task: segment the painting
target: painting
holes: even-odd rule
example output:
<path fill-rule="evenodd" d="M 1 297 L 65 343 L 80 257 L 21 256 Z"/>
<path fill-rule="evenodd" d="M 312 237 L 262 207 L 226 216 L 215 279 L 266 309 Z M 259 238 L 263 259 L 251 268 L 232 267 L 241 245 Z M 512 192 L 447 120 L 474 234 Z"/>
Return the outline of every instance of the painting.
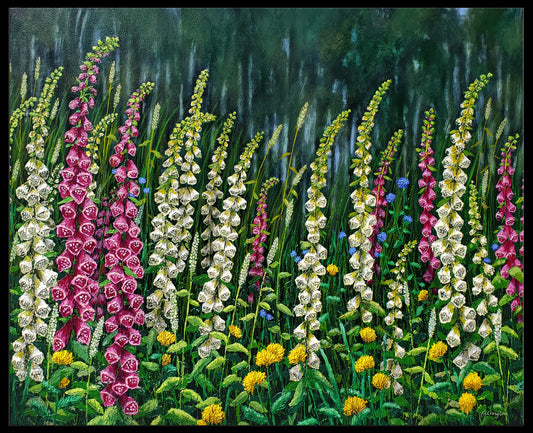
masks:
<path fill-rule="evenodd" d="M 317 426 L 524 425 L 524 279 L 523 8 L 9 8 L 9 200 L 9 423 L 13 426 L 118 425 Z"/>

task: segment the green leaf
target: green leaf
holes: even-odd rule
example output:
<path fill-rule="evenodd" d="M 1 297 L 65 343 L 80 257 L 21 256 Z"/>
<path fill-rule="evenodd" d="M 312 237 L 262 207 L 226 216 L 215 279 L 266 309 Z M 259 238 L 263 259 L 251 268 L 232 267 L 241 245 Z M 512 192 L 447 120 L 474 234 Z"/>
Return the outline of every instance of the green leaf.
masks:
<path fill-rule="evenodd" d="M 195 391 L 191 389 L 186 388 L 182 390 L 180 394 L 186 399 L 195 401 L 197 403 L 202 402 L 202 397 Z"/>
<path fill-rule="evenodd" d="M 438 415 L 434 413 L 430 413 L 430 414 L 421 419 L 418 425 L 431 425 L 440 424 Z"/>
<path fill-rule="evenodd" d="M 423 353 L 427 351 L 427 347 L 418 347 L 413 349 L 408 352 L 407 351 L 407 355 L 414 356 L 419 355 L 417 354 Z"/>
<path fill-rule="evenodd" d="M 292 392 L 285 389 L 284 389 L 280 396 L 275 400 L 274 401 L 271 406 L 271 412 L 275 414 L 276 413 L 286 408 L 287 404 L 291 398 L 292 394 Z"/>
<path fill-rule="evenodd" d="M 503 345 L 499 345 L 499 349 L 502 354 L 509 359 L 513 360 L 517 360 L 519 357 L 519 356 L 513 349 Z"/>
<path fill-rule="evenodd" d="M 305 388 L 304 381 L 301 380 L 298 384 L 295 391 L 294 395 L 292 399 L 289 403 L 289 407 L 293 407 L 300 403 L 303 399 L 305 394 Z"/>
<path fill-rule="evenodd" d="M 494 382 L 500 379 L 502 377 L 498 374 L 488 374 L 483 377 L 481 381 L 482 385 L 485 386 L 489 385 Z"/>
<path fill-rule="evenodd" d="M 424 368 L 421 366 L 413 366 L 415 367 L 405 368 L 404 371 L 410 374 L 414 374 L 424 372 Z"/>
<path fill-rule="evenodd" d="M 192 326 L 201 327 L 199 326 L 204 326 L 204 324 L 203 320 L 196 316 L 189 316 L 188 315 L 187 320 Z"/>
<path fill-rule="evenodd" d="M 75 361 L 70 364 L 69 365 L 74 368 L 79 370 L 84 369 L 82 370 L 87 370 L 89 367 L 86 363 L 79 361 Z"/>
<path fill-rule="evenodd" d="M 322 407 L 318 409 L 318 412 L 330 418 L 341 420 L 342 420 L 342 416 L 341 415 L 335 408 L 326 407 Z"/>
<path fill-rule="evenodd" d="M 150 399 L 141 405 L 139 409 L 138 414 L 137 416 L 144 417 L 157 408 L 158 404 L 158 403 L 157 399 Z"/>
<path fill-rule="evenodd" d="M 241 352 L 246 354 L 247 355 L 249 354 L 248 349 L 247 349 L 240 343 L 236 342 L 226 346 L 226 351 L 229 352 Z"/>
<path fill-rule="evenodd" d="M 266 416 L 264 414 L 260 413 L 248 406 L 242 406 L 242 412 L 244 417 L 250 421 L 259 425 L 264 425 L 268 424 L 268 420 Z"/>
<path fill-rule="evenodd" d="M 475 371 L 484 373 L 485 374 L 496 374 L 496 372 L 492 366 L 486 362 L 480 361 L 472 365 L 472 369 Z"/>
<path fill-rule="evenodd" d="M 438 392 L 445 389 L 450 387 L 450 382 L 438 382 L 436 383 L 428 388 L 427 388 L 429 392 Z"/>
<path fill-rule="evenodd" d="M 73 388 L 66 391 L 65 392 L 66 395 L 79 396 L 84 396 L 86 395 L 88 391 L 86 389 L 82 388 Z"/>
<path fill-rule="evenodd" d="M 147 369 L 151 371 L 159 371 L 160 369 L 160 365 L 154 362 L 148 361 L 142 361 L 141 364 L 142 365 Z"/>
<path fill-rule="evenodd" d="M 508 270 L 510 276 L 515 278 L 516 279 L 521 283 L 523 283 L 523 270 L 518 267 L 513 267 Z"/>
<path fill-rule="evenodd" d="M 268 411 L 262 406 L 262 404 L 256 401 L 252 400 L 249 403 L 249 407 L 250 407 L 256 411 L 263 414 Z"/>
<path fill-rule="evenodd" d="M 502 331 L 509 335 L 510 335 L 515 338 L 519 338 L 518 334 L 513 329 L 506 325 L 501 328 Z"/>
<path fill-rule="evenodd" d="M 248 394 L 249 395 L 247 391 L 244 390 L 239 394 L 235 398 L 230 404 L 231 407 L 236 407 L 240 405 L 245 402 L 248 398 Z"/>
<path fill-rule="evenodd" d="M 460 421 L 464 419 L 465 419 L 465 414 L 454 408 L 453 408 L 446 410 L 446 417 L 448 421 Z"/>
<path fill-rule="evenodd" d="M 237 375 L 233 373 L 229 375 L 223 380 L 222 385 L 224 387 L 231 385 L 233 383 L 242 381 L 242 379 Z"/>
<path fill-rule="evenodd" d="M 173 376 L 172 377 L 168 377 L 159 387 L 155 392 L 157 394 L 167 391 L 171 390 L 177 387 L 181 380 L 181 378 Z"/>
<path fill-rule="evenodd" d="M 188 344 L 185 340 L 180 340 L 180 341 L 173 344 L 168 347 L 166 352 L 170 354 L 177 353 L 181 353 L 187 348 Z"/>
<path fill-rule="evenodd" d="M 297 425 L 299 426 L 314 425 L 318 425 L 319 423 L 317 419 L 313 417 L 308 417 L 310 418 L 307 418 L 298 422 Z"/>
<path fill-rule="evenodd" d="M 208 398 L 195 405 L 195 407 L 201 410 L 205 409 L 208 406 L 213 404 L 217 404 L 221 403 L 221 400 L 217 397 L 211 396 L 213 397 L 208 397 Z"/>
<path fill-rule="evenodd" d="M 209 363 L 206 367 L 207 370 L 211 370 L 219 368 L 224 364 L 226 360 L 223 356 L 219 356 Z"/>
<path fill-rule="evenodd" d="M 285 305 L 282 303 L 277 303 L 277 305 L 276 305 L 279 311 L 287 315 L 292 316 L 293 316 L 293 314 L 291 310 Z"/>
<path fill-rule="evenodd" d="M 167 413 L 167 417 L 171 420 L 180 425 L 197 425 L 197 419 L 184 410 L 176 408 L 170 408 Z"/>

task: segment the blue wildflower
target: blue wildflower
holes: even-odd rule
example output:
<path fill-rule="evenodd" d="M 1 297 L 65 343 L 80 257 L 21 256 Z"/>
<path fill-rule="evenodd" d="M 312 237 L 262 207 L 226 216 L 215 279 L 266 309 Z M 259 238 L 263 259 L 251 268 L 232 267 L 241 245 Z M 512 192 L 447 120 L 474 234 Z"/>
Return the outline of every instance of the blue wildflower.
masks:
<path fill-rule="evenodd" d="M 273 319 L 273 316 L 271 314 L 267 313 L 266 314 L 266 320 L 269 321 Z"/>
<path fill-rule="evenodd" d="M 150 192 L 150 188 L 148 187 L 146 187 L 143 189 L 143 193 L 148 193 Z"/>
<path fill-rule="evenodd" d="M 387 238 L 387 236 L 386 232 L 381 232 L 377 235 L 377 238 L 380 242 L 384 242 Z"/>
<path fill-rule="evenodd" d="M 266 311 L 264 309 L 260 309 L 259 314 L 263 319 L 266 315 Z"/>
<path fill-rule="evenodd" d="M 296 257 L 297 253 L 295 250 L 292 250 L 290 253 L 290 257 L 292 257 L 292 258 Z"/>
<path fill-rule="evenodd" d="M 494 252 L 495 251 L 499 248 L 499 245 L 495 243 L 494 242 L 491 246 L 491 248 Z"/>
<path fill-rule="evenodd" d="M 380 253 L 376 251 L 374 254 L 375 259 L 376 258 L 379 258 L 380 254 Z"/>
<path fill-rule="evenodd" d="M 302 252 L 303 255 L 305 256 L 309 250 L 310 249 L 304 249 Z"/>
<path fill-rule="evenodd" d="M 388 193 L 385 198 L 388 204 L 389 203 L 390 203 L 394 201 L 396 197 L 397 196 L 393 193 Z"/>
<path fill-rule="evenodd" d="M 338 238 L 341 239 L 346 238 L 347 236 L 345 232 L 341 230 L 338 235 Z"/>
<path fill-rule="evenodd" d="M 399 188 L 401 189 L 405 189 L 410 183 L 410 181 L 404 177 L 402 177 L 398 179 L 397 178 L 396 182 Z"/>
<path fill-rule="evenodd" d="M 348 251 L 350 255 L 352 255 L 356 252 L 356 248 L 354 247 L 350 247 Z"/>
<path fill-rule="evenodd" d="M 147 181 L 146 178 L 142 177 L 139 177 L 138 180 L 139 184 L 146 184 Z"/>
<path fill-rule="evenodd" d="M 411 223 L 413 220 L 411 216 L 407 215 L 406 214 L 403 218 L 403 221 L 407 223 Z"/>
<path fill-rule="evenodd" d="M 117 170 L 116 168 L 113 168 L 111 171 L 112 174 L 116 174 Z"/>
<path fill-rule="evenodd" d="M 301 257 L 300 256 L 296 256 L 294 259 L 295 264 L 296 263 L 300 263 L 298 262 L 301 261 Z"/>
<path fill-rule="evenodd" d="M 491 262 L 491 259 L 487 257 L 483 259 L 484 262 L 488 264 L 492 263 Z"/>

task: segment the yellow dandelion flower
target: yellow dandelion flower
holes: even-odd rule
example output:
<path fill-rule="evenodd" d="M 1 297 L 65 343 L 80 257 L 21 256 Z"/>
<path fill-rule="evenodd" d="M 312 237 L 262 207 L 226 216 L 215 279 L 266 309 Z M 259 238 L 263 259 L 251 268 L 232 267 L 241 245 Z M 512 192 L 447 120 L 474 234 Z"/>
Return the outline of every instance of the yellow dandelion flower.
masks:
<path fill-rule="evenodd" d="M 59 384 L 59 388 L 62 389 L 66 387 L 70 384 L 70 380 L 69 379 L 65 377 L 66 378 L 62 378 Z"/>
<path fill-rule="evenodd" d="M 207 425 L 207 423 L 201 419 L 199 420 L 197 420 L 197 425 Z"/>
<path fill-rule="evenodd" d="M 224 412 L 221 407 L 221 404 L 211 404 L 205 408 L 202 412 L 202 421 L 208 424 L 213 425 L 218 424 L 222 424 L 223 420 L 224 420 L 225 416 Z"/>
<path fill-rule="evenodd" d="M 163 354 L 161 360 L 161 364 L 162 366 L 166 366 L 166 365 L 170 364 L 171 360 L 171 355 L 169 354 Z"/>
<path fill-rule="evenodd" d="M 459 404 L 460 408 L 465 414 L 469 414 L 472 410 L 476 403 L 476 400 L 475 396 L 469 393 L 463 393 L 460 398 L 459 400 Z"/>
<path fill-rule="evenodd" d="M 253 394 L 256 385 L 261 385 L 265 381 L 266 377 L 266 373 L 257 371 L 250 371 L 245 377 L 242 382 L 245 390 L 250 394 Z"/>
<path fill-rule="evenodd" d="M 176 336 L 172 333 L 168 331 L 164 330 L 159 333 L 157 337 L 157 341 L 161 344 L 165 346 L 172 344 L 176 341 Z"/>
<path fill-rule="evenodd" d="M 465 378 L 463 382 L 463 385 L 465 389 L 472 389 L 476 391 L 480 389 L 482 385 L 481 379 L 477 372 L 470 372 Z"/>
<path fill-rule="evenodd" d="M 361 330 L 359 334 L 363 341 L 366 343 L 372 342 L 376 340 L 377 336 L 375 330 L 370 327 L 366 327 L 362 329 Z"/>
<path fill-rule="evenodd" d="M 72 363 L 74 359 L 72 353 L 67 350 L 62 350 L 60 351 L 55 352 L 52 356 L 52 362 L 53 362 L 60 365 L 68 365 Z"/>
<path fill-rule="evenodd" d="M 419 294 L 418 295 L 418 301 L 426 301 L 428 298 L 428 291 L 426 290 L 421 290 Z"/>
<path fill-rule="evenodd" d="M 304 362 L 306 359 L 307 355 L 305 349 L 306 348 L 302 345 L 299 344 L 291 350 L 288 356 L 289 363 L 292 364 L 297 364 L 300 362 Z"/>
<path fill-rule="evenodd" d="M 259 351 L 256 356 L 256 365 L 259 366 L 268 366 L 276 362 L 275 359 L 275 355 L 271 352 L 266 349 L 262 349 L 264 350 Z"/>
<path fill-rule="evenodd" d="M 355 396 L 353 397 L 349 397 L 345 400 L 343 409 L 345 416 L 350 416 L 359 413 L 366 408 L 367 401 L 359 397 Z"/>
<path fill-rule="evenodd" d="M 267 351 L 271 352 L 274 356 L 274 362 L 279 362 L 282 360 L 285 353 L 285 350 L 280 344 L 276 343 L 270 343 L 266 348 Z"/>
<path fill-rule="evenodd" d="M 428 358 L 431 360 L 435 360 L 441 357 L 447 352 L 448 347 L 445 342 L 440 341 L 438 342 L 433 344 L 431 348 L 430 349 Z"/>
<path fill-rule="evenodd" d="M 339 271 L 338 267 L 336 265 L 332 264 L 329 264 L 326 269 L 328 273 L 332 276 L 335 276 Z"/>
<path fill-rule="evenodd" d="M 377 388 L 377 389 L 382 390 L 389 387 L 390 383 L 390 378 L 386 375 L 380 372 L 378 372 L 373 376 L 372 381 L 372 385 Z"/>
<path fill-rule="evenodd" d="M 241 338 L 242 337 L 242 333 L 241 329 L 234 325 L 229 325 L 228 328 L 230 334 L 237 338 Z"/>
<path fill-rule="evenodd" d="M 372 368 L 375 366 L 375 362 L 372 356 L 367 355 L 363 355 L 356 361 L 355 365 L 355 369 L 357 373 L 360 373 L 364 371 Z"/>

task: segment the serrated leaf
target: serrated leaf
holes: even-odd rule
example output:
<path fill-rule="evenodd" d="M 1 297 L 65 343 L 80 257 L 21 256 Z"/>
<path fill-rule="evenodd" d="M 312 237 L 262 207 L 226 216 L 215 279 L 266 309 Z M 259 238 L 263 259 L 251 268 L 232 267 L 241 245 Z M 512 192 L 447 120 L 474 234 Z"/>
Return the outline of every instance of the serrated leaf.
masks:
<path fill-rule="evenodd" d="M 438 415 L 434 413 L 430 413 L 419 421 L 418 425 L 432 425 L 439 424 L 439 419 Z"/>
<path fill-rule="evenodd" d="M 80 370 L 80 369 L 84 369 L 85 370 L 89 368 L 89 366 L 85 363 L 81 361 L 75 361 L 70 364 L 69 365 L 74 368 Z"/>
<path fill-rule="evenodd" d="M 181 396 L 190 400 L 192 400 L 196 402 L 197 403 L 202 402 L 202 397 L 195 391 L 191 389 L 187 388 L 186 388 L 181 391 Z"/>
<path fill-rule="evenodd" d="M 247 349 L 240 343 L 236 342 L 226 346 L 226 351 L 229 352 L 241 352 L 246 354 L 247 355 L 249 354 L 248 349 Z"/>
<path fill-rule="evenodd" d="M 419 355 L 417 354 L 423 353 L 427 351 L 427 347 L 418 347 L 413 349 L 408 352 L 407 351 L 407 355 L 414 356 Z"/>
<path fill-rule="evenodd" d="M 496 374 L 496 372 L 492 366 L 486 362 L 482 361 L 479 361 L 472 365 L 472 369 L 475 371 L 484 373 L 485 374 Z"/>
<path fill-rule="evenodd" d="M 167 413 L 167 417 L 173 421 L 180 425 L 197 425 L 197 419 L 184 410 L 176 408 L 170 408 Z"/>
<path fill-rule="evenodd" d="M 289 406 L 292 407 L 296 406 L 298 404 L 302 401 L 305 394 L 305 388 L 304 381 L 300 381 L 297 386 L 293 397 L 289 403 Z"/>
<path fill-rule="evenodd" d="M 297 425 L 300 426 L 315 425 L 319 424 L 319 423 L 317 419 L 313 417 L 308 417 L 310 418 L 307 418 L 298 422 Z"/>
<path fill-rule="evenodd" d="M 275 400 L 274 401 L 271 406 L 271 412 L 275 414 L 276 413 L 286 408 L 287 404 L 291 398 L 292 396 L 292 392 L 284 389 L 280 396 Z"/>
<path fill-rule="evenodd" d="M 414 374 L 424 372 L 424 368 L 421 366 L 413 366 L 415 367 L 405 368 L 404 367 L 404 371 L 410 374 Z"/>
<path fill-rule="evenodd" d="M 66 395 L 79 396 L 84 396 L 86 395 L 88 391 L 86 389 L 82 388 L 73 388 L 66 391 L 65 392 Z"/>
<path fill-rule="evenodd" d="M 499 349 L 502 354 L 509 359 L 514 360 L 518 359 L 519 357 L 519 355 L 511 348 L 503 345 L 499 345 Z"/>
<path fill-rule="evenodd" d="M 253 409 L 260 413 L 264 414 L 264 413 L 268 411 L 263 407 L 261 403 L 257 402 L 258 401 L 251 400 L 248 405 Z"/>
<path fill-rule="evenodd" d="M 244 390 L 236 396 L 232 401 L 230 404 L 231 407 L 236 407 L 240 405 L 246 401 L 248 397 L 248 392 Z"/>
<path fill-rule="evenodd" d="M 104 413 L 104 410 L 102 406 L 98 400 L 93 398 L 87 400 L 88 405 L 97 413 L 101 415 Z"/>
<path fill-rule="evenodd" d="M 221 400 L 217 397 L 211 396 L 213 397 L 209 397 L 206 399 L 197 404 L 195 407 L 201 410 L 205 409 L 208 406 L 213 404 L 217 404 L 221 403 Z"/>
<path fill-rule="evenodd" d="M 150 371 L 156 371 L 160 370 L 160 365 L 154 362 L 148 361 L 142 361 L 141 364 L 143 366 Z"/>
<path fill-rule="evenodd" d="M 287 315 L 292 316 L 293 316 L 293 312 L 285 305 L 282 303 L 277 303 L 277 305 L 276 306 L 279 311 Z"/>
<path fill-rule="evenodd" d="M 243 360 L 243 361 L 240 362 L 231 367 L 231 369 L 234 373 L 235 372 L 247 366 L 249 366 L 248 362 Z"/>
<path fill-rule="evenodd" d="M 157 399 L 150 399 L 144 403 L 139 407 L 138 416 L 143 417 L 147 415 L 158 407 L 158 403 Z"/>
<path fill-rule="evenodd" d="M 255 313 L 250 313 L 245 316 L 239 319 L 242 321 L 246 322 L 254 318 L 255 317 Z"/>
<path fill-rule="evenodd" d="M 167 391 L 171 390 L 177 387 L 177 386 L 180 382 L 181 378 L 179 377 L 171 376 L 173 377 L 168 377 L 159 387 L 155 392 L 157 394 Z"/>
<path fill-rule="evenodd" d="M 268 423 L 268 419 L 267 418 L 264 414 L 260 413 L 248 406 L 242 406 L 241 411 L 242 409 L 243 416 L 250 421 L 259 425 L 264 425 Z"/>
<path fill-rule="evenodd" d="M 233 383 L 242 381 L 242 379 L 237 375 L 233 373 L 229 375 L 223 380 L 222 385 L 224 387 L 231 385 Z"/>
<path fill-rule="evenodd" d="M 188 316 L 187 319 L 190 325 L 198 327 L 203 326 L 205 326 L 203 320 L 196 316 Z"/>
<path fill-rule="evenodd" d="M 506 333 L 506 334 L 510 335 L 515 338 L 519 338 L 518 334 L 513 329 L 506 325 L 501 328 L 501 331 Z"/>
<path fill-rule="evenodd" d="M 341 415 L 336 409 L 328 407 L 323 407 L 318 409 L 318 412 L 330 418 L 334 418 L 339 420 L 343 419 Z"/>
<path fill-rule="evenodd" d="M 498 374 L 488 374 L 483 377 L 481 381 L 482 385 L 485 386 L 489 385 L 494 382 L 500 379 L 502 377 Z"/>
<path fill-rule="evenodd" d="M 511 267 L 508 272 L 510 276 L 515 278 L 516 279 L 521 283 L 523 283 L 523 272 L 521 268 L 514 266 L 516 267 Z"/>
<path fill-rule="evenodd" d="M 223 356 L 219 356 L 209 363 L 206 367 L 207 370 L 211 370 L 216 369 L 220 367 L 224 364 L 226 360 Z"/>
<path fill-rule="evenodd" d="M 450 387 L 450 383 L 448 382 L 438 382 L 436 383 L 428 388 L 427 388 L 429 392 L 437 392 Z"/>
<path fill-rule="evenodd" d="M 188 345 L 188 343 L 184 340 L 180 340 L 180 341 L 173 344 L 169 346 L 168 347 L 166 352 L 170 354 L 179 353 L 183 352 L 183 351 Z"/>

